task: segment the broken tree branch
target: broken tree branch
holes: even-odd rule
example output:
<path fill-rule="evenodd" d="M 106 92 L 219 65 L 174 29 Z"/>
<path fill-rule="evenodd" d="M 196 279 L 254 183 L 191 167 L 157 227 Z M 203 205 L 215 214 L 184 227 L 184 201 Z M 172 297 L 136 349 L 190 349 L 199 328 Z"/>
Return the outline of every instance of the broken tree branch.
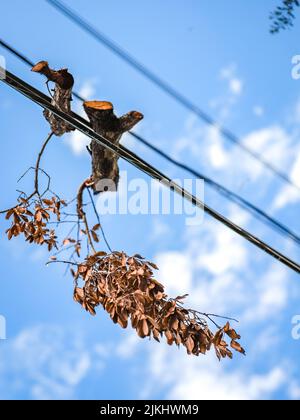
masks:
<path fill-rule="evenodd" d="M 30 168 L 20 177 L 19 181 L 32 169 L 33 169 L 35 173 L 34 184 L 34 189 L 32 193 L 27 197 L 26 196 L 26 201 L 28 202 L 36 195 L 38 195 L 40 199 L 48 190 L 49 192 L 50 184 L 50 178 L 48 174 L 43 170 L 40 168 L 40 164 L 41 160 L 46 148 L 54 134 L 55 133 L 51 132 L 43 144 L 38 156 L 35 167 Z M 39 173 L 40 171 L 44 173 L 48 178 L 49 179 L 48 184 L 48 186 L 46 190 L 43 194 L 40 194 L 39 187 Z M 0 211 L 0 214 L 5 214 L 12 210 L 17 208 L 19 205 L 18 203 L 17 205 L 5 210 Z M 21 194 L 25 195 L 24 193 Z"/>
<path fill-rule="evenodd" d="M 108 139 L 116 145 L 119 145 L 122 135 L 126 132 L 130 130 L 139 122 L 143 119 L 143 115 L 139 112 L 133 111 L 119 118 L 115 115 L 112 103 L 104 101 L 87 101 L 83 103 L 85 111 L 89 118 L 91 125 L 95 132 Z M 119 176 L 118 155 L 98 144 L 96 141 L 92 140 L 90 148 L 92 159 L 92 178 L 94 182 L 93 189 L 95 194 L 101 193 L 107 191 L 116 191 L 119 183 Z"/>

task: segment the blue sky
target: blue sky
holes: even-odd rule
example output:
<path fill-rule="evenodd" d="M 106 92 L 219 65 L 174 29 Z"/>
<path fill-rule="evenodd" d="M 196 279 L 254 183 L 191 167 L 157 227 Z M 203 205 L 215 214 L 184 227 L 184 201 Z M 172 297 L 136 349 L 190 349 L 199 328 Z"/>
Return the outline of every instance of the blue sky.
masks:
<path fill-rule="evenodd" d="M 131 216 L 103 216 L 103 225 L 112 247 L 130 254 L 137 252 L 160 265 L 158 277 L 165 284 L 170 295 L 190 293 L 188 303 L 196 309 L 237 317 L 248 357 L 236 356 L 233 362 L 219 362 L 212 356 L 192 358 L 174 348 L 138 339 L 129 329 L 124 331 L 113 325 L 102 310 L 93 319 L 72 301 L 73 286 L 71 278 L 64 275 L 64 268 L 57 265 L 46 268 L 47 252 L 18 240 L 8 242 L 5 235 L 6 223 L 1 219 L 0 255 L 2 272 L 1 279 L 0 312 L 7 319 L 7 340 L 0 342 L 0 398 L 16 399 L 63 398 L 127 399 L 144 398 L 300 399 L 300 391 L 298 355 L 300 342 L 292 339 L 292 318 L 299 313 L 300 286 L 298 276 L 206 216 L 202 226 L 186 228 L 183 216 Z M 278 5 L 279 0 L 252 1 L 218 0 L 213 4 L 207 0 L 163 1 L 141 2 L 68 0 L 69 4 L 92 23 L 238 135 L 244 143 L 261 153 L 299 185 L 300 167 L 299 123 L 300 117 L 299 82 L 291 78 L 292 56 L 299 54 L 299 21 L 293 30 L 274 36 L 269 35 L 268 14 Z M 209 128 L 58 13 L 42 0 L 13 0 L 2 5 L 0 19 L 1 37 L 35 61 L 46 59 L 55 68 L 68 67 L 76 78 L 76 90 L 92 98 L 112 101 L 120 114 L 136 108 L 146 116 L 137 131 L 175 157 L 183 160 L 266 210 L 295 231 L 300 232 L 299 195 L 220 136 L 218 132 Z M 4 85 L 0 85 L 1 192 L 0 207 L 6 208 L 15 203 L 18 177 L 35 162 L 38 150 L 49 129 L 41 114 L 41 109 Z M 43 166 L 52 175 L 53 187 L 66 198 L 72 198 L 80 182 L 90 174 L 90 164 L 81 135 L 69 135 L 51 142 Z M 213 192 L 206 188 L 206 202 L 299 262 L 299 249 Z M 187 176 L 126 136 L 125 144 L 173 177 L 182 179 Z M 8 69 L 45 92 L 44 80 L 4 51 L 0 51 L 6 58 Z M 142 176 L 122 161 L 121 169 L 128 172 L 128 179 Z M 75 110 L 80 111 L 80 104 L 74 103 Z"/>

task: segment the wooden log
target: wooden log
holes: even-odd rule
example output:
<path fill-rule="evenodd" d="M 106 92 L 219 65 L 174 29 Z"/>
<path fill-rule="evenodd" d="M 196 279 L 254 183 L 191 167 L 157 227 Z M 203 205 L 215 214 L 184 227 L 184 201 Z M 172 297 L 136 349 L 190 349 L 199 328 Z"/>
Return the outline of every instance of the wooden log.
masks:
<path fill-rule="evenodd" d="M 130 130 L 139 122 L 143 119 L 143 115 L 139 112 L 133 111 L 119 118 L 115 114 L 113 104 L 105 101 L 88 101 L 84 103 L 84 109 L 88 116 L 94 131 L 106 138 L 116 145 L 119 145 L 122 135 L 126 132 Z M 98 143 L 92 140 L 90 147 L 92 158 L 92 178 L 94 183 L 93 187 L 95 195 L 107 191 L 117 191 L 119 182 L 119 175 L 118 156 L 114 153 L 98 144 Z"/>
<path fill-rule="evenodd" d="M 74 79 L 72 75 L 68 72 L 68 69 L 63 69 L 56 71 L 51 69 L 46 61 L 41 61 L 32 68 L 32 71 L 42 74 L 47 78 L 48 82 L 50 81 L 55 83 L 54 93 L 52 99 L 52 105 L 61 111 L 62 111 L 70 115 L 71 111 L 72 91 L 74 84 Z M 74 128 L 64 121 L 47 110 L 45 110 L 44 115 L 46 119 L 49 123 L 54 134 L 58 136 L 61 136 L 66 133 L 74 130 Z"/>

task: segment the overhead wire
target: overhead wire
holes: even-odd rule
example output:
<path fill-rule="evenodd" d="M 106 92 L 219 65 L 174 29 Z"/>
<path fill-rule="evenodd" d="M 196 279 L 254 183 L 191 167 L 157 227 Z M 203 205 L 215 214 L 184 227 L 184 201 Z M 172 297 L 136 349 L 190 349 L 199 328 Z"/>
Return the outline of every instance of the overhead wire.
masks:
<path fill-rule="evenodd" d="M 157 169 L 128 149 L 121 145 L 116 145 L 90 128 L 90 125 L 74 113 L 70 115 L 61 111 L 51 104 L 51 99 L 41 92 L 30 85 L 7 70 L 5 71 L 6 77 L 0 80 L 43 108 L 46 109 L 98 143 L 103 147 L 105 147 L 143 172 L 182 197 L 236 233 L 295 272 L 300 274 L 300 265 L 249 232 L 225 217 L 204 203 L 190 192 L 183 188 Z"/>

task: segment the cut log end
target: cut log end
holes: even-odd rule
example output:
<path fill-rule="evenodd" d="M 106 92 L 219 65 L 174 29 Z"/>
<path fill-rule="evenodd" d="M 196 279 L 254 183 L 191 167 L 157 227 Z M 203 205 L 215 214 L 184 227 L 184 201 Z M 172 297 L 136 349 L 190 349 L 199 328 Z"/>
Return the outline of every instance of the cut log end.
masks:
<path fill-rule="evenodd" d="M 86 109 L 98 111 L 113 111 L 113 105 L 111 102 L 103 101 L 86 101 L 85 103 L 84 101 L 84 106 Z"/>
<path fill-rule="evenodd" d="M 44 71 L 49 69 L 49 65 L 47 61 L 41 61 L 35 65 L 31 70 L 31 71 L 39 73 L 43 73 Z"/>

